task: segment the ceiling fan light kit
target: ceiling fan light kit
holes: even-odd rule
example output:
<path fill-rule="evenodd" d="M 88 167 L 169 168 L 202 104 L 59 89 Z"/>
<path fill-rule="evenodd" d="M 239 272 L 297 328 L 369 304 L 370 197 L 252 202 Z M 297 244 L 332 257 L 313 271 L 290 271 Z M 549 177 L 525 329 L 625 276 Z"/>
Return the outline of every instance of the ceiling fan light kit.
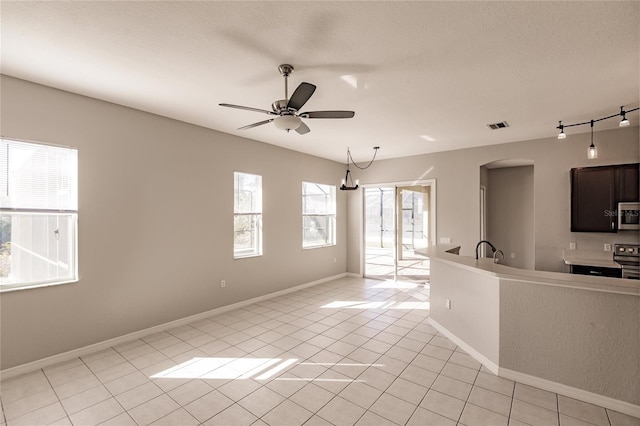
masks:
<path fill-rule="evenodd" d="M 268 123 L 273 122 L 276 128 L 287 131 L 294 130 L 299 134 L 306 134 L 311 130 L 301 119 L 329 119 L 352 118 L 356 114 L 352 111 L 312 111 L 299 113 L 300 108 L 307 102 L 316 90 L 316 86 L 306 82 L 300 83 L 289 99 L 288 92 L 288 78 L 295 68 L 289 64 L 281 64 L 278 68 L 280 74 L 284 77 L 285 89 L 285 99 L 276 101 L 271 104 L 272 111 L 256 108 L 224 103 L 219 104 L 220 106 L 263 113 L 276 116 L 278 117 L 250 124 L 239 128 L 238 130 L 244 130 L 256 127 Z"/>
<path fill-rule="evenodd" d="M 301 124 L 301 120 L 299 117 L 292 115 L 284 115 L 274 119 L 274 125 L 279 129 L 288 131 L 295 130 L 299 128 Z"/>
<path fill-rule="evenodd" d="M 567 135 L 564 131 L 565 128 L 570 127 L 585 125 L 589 124 L 591 128 L 591 143 L 587 150 L 587 154 L 588 159 L 594 159 L 598 158 L 598 153 L 597 148 L 594 144 L 593 139 L 593 131 L 594 123 L 616 117 L 621 117 L 621 121 L 619 123 L 619 127 L 624 127 L 629 126 L 630 123 L 626 116 L 626 113 L 634 112 L 640 109 L 640 107 L 638 107 L 625 111 L 622 105 L 619 113 L 614 114 L 604 117 L 583 122 L 571 124 L 562 124 L 562 121 L 559 121 L 559 125 L 555 128 L 561 131 L 559 133 L 556 138 L 560 140 L 566 139 Z"/>

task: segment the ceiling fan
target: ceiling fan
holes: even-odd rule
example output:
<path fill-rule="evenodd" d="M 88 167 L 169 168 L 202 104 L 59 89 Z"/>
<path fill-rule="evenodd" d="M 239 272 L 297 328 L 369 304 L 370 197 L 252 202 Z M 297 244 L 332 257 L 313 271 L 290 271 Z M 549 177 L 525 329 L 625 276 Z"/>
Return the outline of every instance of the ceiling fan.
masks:
<path fill-rule="evenodd" d="M 288 131 L 293 130 L 300 134 L 305 134 L 311 131 L 309 128 L 301 119 L 327 119 L 352 118 L 356 114 L 352 111 L 318 111 L 298 112 L 314 93 L 316 86 L 306 82 L 302 82 L 295 90 L 289 99 L 288 94 L 288 78 L 295 68 L 291 65 L 287 64 L 282 64 L 278 68 L 285 81 L 285 99 L 276 101 L 272 103 L 272 111 L 250 107 L 236 105 L 224 103 L 219 104 L 220 106 L 264 113 L 270 115 L 275 115 L 277 117 L 258 122 L 241 127 L 237 130 L 245 130 L 272 122 L 279 129 Z"/>

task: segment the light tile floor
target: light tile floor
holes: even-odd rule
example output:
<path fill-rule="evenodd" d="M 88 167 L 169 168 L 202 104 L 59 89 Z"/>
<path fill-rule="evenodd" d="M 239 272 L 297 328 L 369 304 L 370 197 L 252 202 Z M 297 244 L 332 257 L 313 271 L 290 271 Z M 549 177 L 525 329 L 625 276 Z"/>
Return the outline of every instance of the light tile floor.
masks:
<path fill-rule="evenodd" d="M 35 425 L 272 425 L 477 425 L 638 426 L 640 420 L 606 409 L 495 376 L 428 324 L 429 286 L 349 278 L 344 278 L 264 301 L 39 370 L 1 382 L 2 426 Z"/>

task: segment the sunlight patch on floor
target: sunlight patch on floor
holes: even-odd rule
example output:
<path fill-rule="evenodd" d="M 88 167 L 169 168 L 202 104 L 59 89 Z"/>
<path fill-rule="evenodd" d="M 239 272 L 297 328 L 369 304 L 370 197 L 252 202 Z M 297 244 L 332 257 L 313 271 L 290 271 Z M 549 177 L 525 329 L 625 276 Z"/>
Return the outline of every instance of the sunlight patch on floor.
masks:
<path fill-rule="evenodd" d="M 321 306 L 321 308 L 329 308 L 340 309 L 344 308 L 351 309 L 383 309 L 406 310 L 430 310 L 430 303 L 426 301 L 410 302 L 380 302 L 358 301 L 335 301 L 328 304 Z"/>

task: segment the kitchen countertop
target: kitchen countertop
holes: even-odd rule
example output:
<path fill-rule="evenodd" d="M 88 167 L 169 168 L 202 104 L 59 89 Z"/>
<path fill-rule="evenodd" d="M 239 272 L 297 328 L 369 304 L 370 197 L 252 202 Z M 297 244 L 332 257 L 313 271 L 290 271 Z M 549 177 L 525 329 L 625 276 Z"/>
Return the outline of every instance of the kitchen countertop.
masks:
<path fill-rule="evenodd" d="M 636 280 L 606 277 L 600 277 L 557 272 L 520 269 L 501 264 L 495 264 L 491 258 L 482 258 L 477 260 L 471 257 L 452 254 L 461 247 L 454 245 L 438 245 L 423 249 L 415 250 L 416 254 L 428 257 L 432 260 L 442 261 L 466 269 L 476 271 L 483 274 L 516 281 L 524 281 L 539 284 L 575 288 L 596 291 L 634 295 L 640 296 L 640 281 Z"/>
<path fill-rule="evenodd" d="M 566 265 L 577 265 L 601 267 L 621 269 L 621 265 L 613 261 L 613 253 L 611 252 L 588 250 L 563 250 L 563 258 Z"/>

